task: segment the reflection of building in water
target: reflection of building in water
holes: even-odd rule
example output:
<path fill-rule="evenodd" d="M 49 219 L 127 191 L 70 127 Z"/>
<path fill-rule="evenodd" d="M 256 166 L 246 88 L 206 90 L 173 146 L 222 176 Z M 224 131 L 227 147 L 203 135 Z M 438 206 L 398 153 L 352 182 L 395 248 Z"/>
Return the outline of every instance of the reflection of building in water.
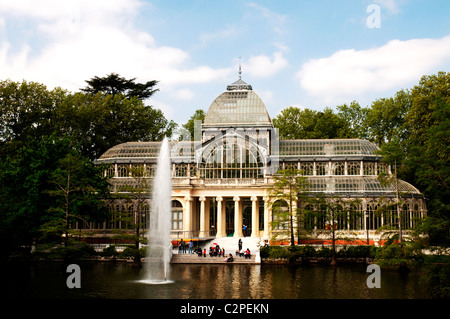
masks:
<path fill-rule="evenodd" d="M 336 195 L 346 198 L 360 198 L 359 203 L 354 204 L 348 209 L 350 218 L 336 224 L 338 231 L 364 238 L 369 230 L 372 237 L 376 235 L 376 230 L 383 226 L 399 224 L 396 206 L 380 214 L 378 208 L 386 203 L 396 203 L 395 188 L 391 186 L 383 186 L 377 179 L 379 173 L 384 172 L 392 174 L 390 167 L 383 163 L 376 153 L 378 147 L 369 141 L 357 139 L 310 140 L 279 140 L 263 101 L 239 75 L 239 80 L 228 86 L 226 90 L 214 100 L 208 110 L 197 141 L 171 141 L 172 178 L 172 233 L 174 238 L 199 238 L 232 236 L 237 237 L 247 236 L 270 238 L 272 233 L 271 226 L 273 215 L 271 201 L 268 196 L 268 189 L 273 183 L 273 176 L 280 169 L 299 169 L 307 177 L 310 194 L 321 193 L 328 195 Z M 114 146 L 103 154 L 96 162 L 111 164 L 106 174 L 111 177 L 112 192 L 126 193 L 124 186 L 136 184 L 138 180 L 131 175 L 134 167 L 142 167 L 145 172 L 145 179 L 152 180 L 161 142 L 132 142 Z M 403 229 L 407 230 L 413 228 L 417 220 L 426 214 L 425 200 L 414 186 L 400 179 L 399 190 L 402 195 L 401 214 Z M 107 233 L 115 229 L 127 229 L 132 224 L 129 217 L 135 216 L 136 200 L 129 198 L 115 200 L 109 204 L 113 214 L 110 220 L 91 226 L 100 233 Z M 317 238 L 318 231 L 327 227 L 329 221 L 319 216 L 312 220 L 305 218 L 298 218 L 299 226 L 305 228 L 309 225 L 316 231 L 309 234 L 310 238 Z M 146 205 L 141 218 L 144 227 L 148 209 Z M 319 212 L 321 207 L 304 207 Z M 286 207 L 287 203 L 281 201 L 278 206 Z M 247 226 L 244 235 L 243 225 Z"/>

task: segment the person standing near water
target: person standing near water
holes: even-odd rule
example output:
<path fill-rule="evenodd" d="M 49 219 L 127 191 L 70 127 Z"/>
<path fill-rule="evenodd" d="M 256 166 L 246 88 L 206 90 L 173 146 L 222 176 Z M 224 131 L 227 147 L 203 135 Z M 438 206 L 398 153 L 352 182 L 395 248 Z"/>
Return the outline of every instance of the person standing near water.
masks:
<path fill-rule="evenodd" d="M 242 249 L 242 241 L 243 240 L 239 239 L 238 244 L 238 251 L 241 251 Z"/>
<path fill-rule="evenodd" d="M 188 253 L 191 254 L 193 253 L 193 248 L 194 244 L 192 240 L 192 238 L 189 243 L 189 248 Z"/>

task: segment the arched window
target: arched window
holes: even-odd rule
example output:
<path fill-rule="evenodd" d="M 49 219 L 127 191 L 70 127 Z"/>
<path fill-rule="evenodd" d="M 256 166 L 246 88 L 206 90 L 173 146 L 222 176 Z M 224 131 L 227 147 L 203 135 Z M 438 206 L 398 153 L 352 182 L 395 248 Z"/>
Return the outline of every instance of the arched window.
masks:
<path fill-rule="evenodd" d="M 381 225 L 381 215 L 379 211 L 378 210 L 378 205 L 374 203 L 370 203 L 367 207 L 369 215 L 368 225 L 368 229 L 373 230 L 374 230 L 378 229 Z"/>
<path fill-rule="evenodd" d="M 375 163 L 371 162 L 364 162 L 363 166 L 364 174 L 365 175 L 375 175 Z"/>
<path fill-rule="evenodd" d="M 183 177 L 187 176 L 188 169 L 188 165 L 186 164 L 180 163 L 175 165 L 175 176 L 178 177 Z"/>
<path fill-rule="evenodd" d="M 283 230 L 288 229 L 289 225 L 289 208 L 287 202 L 283 200 L 276 200 L 272 205 L 272 228 L 275 230 Z"/>
<path fill-rule="evenodd" d="M 402 223 L 402 229 L 409 229 L 411 228 L 410 221 L 411 220 L 410 217 L 409 205 L 403 203 L 401 211 Z"/>
<path fill-rule="evenodd" d="M 118 177 L 129 177 L 129 166 L 127 165 L 118 165 L 117 169 L 118 175 Z"/>
<path fill-rule="evenodd" d="M 363 229 L 363 222 L 362 205 L 353 203 L 351 205 L 350 203 L 349 214 L 349 225 L 350 229 L 354 230 L 358 230 Z"/>
<path fill-rule="evenodd" d="M 115 164 L 111 165 L 108 169 L 106 173 L 106 175 L 108 178 L 112 178 L 115 177 L 115 165 L 113 165 Z"/>
<path fill-rule="evenodd" d="M 327 170 L 328 164 L 329 163 L 320 162 L 316 163 L 316 175 L 325 175 L 327 174 Z"/>
<path fill-rule="evenodd" d="M 172 230 L 182 230 L 183 228 L 183 208 L 181 203 L 177 200 L 172 200 Z"/>
<path fill-rule="evenodd" d="M 333 163 L 332 170 L 334 175 L 344 175 L 345 171 L 345 164 L 342 162 L 335 162 L 337 163 Z"/>
<path fill-rule="evenodd" d="M 213 142 L 203 150 L 202 159 L 199 165 L 200 173 L 200 178 L 216 179 L 239 178 L 263 178 L 263 173 L 264 161 L 257 147 L 247 140 L 239 137 L 232 138 L 226 137 Z"/>
<path fill-rule="evenodd" d="M 300 166 L 300 170 L 304 173 L 302 174 L 305 175 L 312 176 L 313 174 L 314 164 L 311 162 L 302 162 Z"/>
<path fill-rule="evenodd" d="M 360 173 L 360 162 L 352 161 L 351 161 L 347 163 L 348 169 L 348 175 L 359 175 Z"/>

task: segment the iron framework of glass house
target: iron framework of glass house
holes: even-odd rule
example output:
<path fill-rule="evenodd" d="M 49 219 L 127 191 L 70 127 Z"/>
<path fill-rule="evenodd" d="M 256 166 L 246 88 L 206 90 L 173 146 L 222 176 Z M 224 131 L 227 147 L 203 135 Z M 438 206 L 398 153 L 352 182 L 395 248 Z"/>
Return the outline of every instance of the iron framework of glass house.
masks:
<path fill-rule="evenodd" d="M 391 169 L 377 153 L 379 148 L 371 142 L 359 139 L 279 140 L 264 103 L 248 84 L 240 78 L 214 100 L 208 110 L 202 128 L 202 137 L 200 141 L 170 141 L 171 150 L 173 197 L 173 236 L 184 238 L 217 236 L 248 236 L 270 238 L 272 232 L 271 221 L 275 220 L 270 206 L 273 201 L 268 195 L 274 176 L 279 169 L 299 169 L 308 181 L 308 190 L 311 194 L 322 193 L 350 199 L 357 198 L 362 200 L 353 209 L 361 214 L 345 222 L 341 222 L 338 229 L 348 231 L 359 231 L 361 236 L 368 230 L 375 231 L 382 226 L 396 224 L 396 212 L 377 214 L 382 202 L 395 203 L 396 187 L 383 185 L 377 177 L 381 172 L 392 174 Z M 96 162 L 111 164 L 106 173 L 110 178 L 113 193 L 126 192 L 124 186 L 136 184 L 136 179 L 133 175 L 133 167 L 144 167 L 145 177 L 151 181 L 155 171 L 157 158 L 161 142 L 130 142 L 111 147 Z M 413 221 L 426 215 L 425 201 L 419 190 L 409 183 L 399 180 L 398 187 L 402 198 L 401 209 L 405 216 L 405 228 L 413 227 Z M 112 211 L 130 213 L 137 206 L 130 200 L 118 199 L 109 204 Z M 117 227 L 115 223 L 103 223 L 103 229 Z M 248 225 L 248 233 L 243 235 L 241 227 L 244 223 Z M 325 227 L 326 221 L 316 224 L 315 228 Z"/>

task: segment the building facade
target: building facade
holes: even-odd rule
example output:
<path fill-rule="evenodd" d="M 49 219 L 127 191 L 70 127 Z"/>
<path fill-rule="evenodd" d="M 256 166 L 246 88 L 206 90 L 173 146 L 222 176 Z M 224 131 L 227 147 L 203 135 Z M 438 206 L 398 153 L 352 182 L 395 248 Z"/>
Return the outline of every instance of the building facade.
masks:
<path fill-rule="evenodd" d="M 361 240 L 367 236 L 376 241 L 382 235 L 379 230 L 398 223 L 397 207 L 380 212 L 380 206 L 396 202 L 396 186 L 383 186 L 377 178 L 381 171 L 392 175 L 391 168 L 381 161 L 376 144 L 364 140 L 354 139 L 304 140 L 280 140 L 263 101 L 239 75 L 239 79 L 231 85 L 213 101 L 206 114 L 204 123 L 198 126 L 193 140 L 171 141 L 172 189 L 172 238 L 196 238 L 203 239 L 230 236 L 238 237 L 247 236 L 270 239 L 276 230 L 272 229 L 272 221 L 276 218 L 272 208 L 277 199 L 268 195 L 276 174 L 283 169 L 298 169 L 307 179 L 309 193 L 313 196 L 318 193 L 348 199 L 360 199 L 351 208 L 352 217 L 335 224 L 337 231 L 345 235 Z M 144 231 L 147 223 L 152 183 L 161 142 L 131 142 L 114 146 L 103 154 L 96 162 L 110 164 L 106 173 L 110 178 L 113 193 L 125 195 L 110 202 L 111 219 L 91 227 L 94 231 L 105 234 L 116 229 L 129 229 L 138 217 Z M 398 180 L 398 189 L 401 195 L 401 223 L 404 230 L 413 229 L 417 220 L 426 216 L 426 206 L 424 198 L 416 188 L 405 181 Z M 321 234 L 329 225 L 326 219 L 314 224 L 304 235 L 305 240 L 318 240 L 325 238 Z M 144 185 L 139 194 L 148 199 L 141 206 L 137 195 L 129 190 Z M 299 218 L 294 222 L 306 230 L 307 219 Z M 144 172 L 136 177 L 136 171 Z"/>

